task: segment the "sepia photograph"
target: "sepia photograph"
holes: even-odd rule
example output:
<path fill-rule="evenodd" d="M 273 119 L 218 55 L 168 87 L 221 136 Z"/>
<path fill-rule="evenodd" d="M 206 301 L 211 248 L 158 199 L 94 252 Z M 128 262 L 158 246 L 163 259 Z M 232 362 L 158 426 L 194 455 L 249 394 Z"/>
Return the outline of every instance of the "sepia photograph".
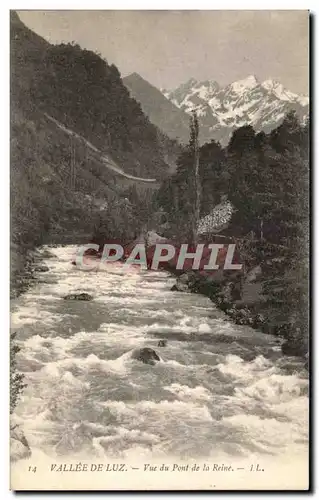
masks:
<path fill-rule="evenodd" d="M 16 491 L 309 491 L 309 360 L 310 134 L 309 73 L 310 15 L 308 10 L 10 10 L 10 219 L 10 489 Z"/>

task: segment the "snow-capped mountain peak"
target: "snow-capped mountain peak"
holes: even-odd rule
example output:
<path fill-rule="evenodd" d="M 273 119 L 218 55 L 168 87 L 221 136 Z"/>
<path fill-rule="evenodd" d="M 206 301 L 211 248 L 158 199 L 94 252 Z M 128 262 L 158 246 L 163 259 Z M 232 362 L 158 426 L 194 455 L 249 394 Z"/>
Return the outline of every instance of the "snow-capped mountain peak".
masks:
<path fill-rule="evenodd" d="M 189 115 L 194 110 L 198 113 L 202 142 L 213 138 L 224 143 L 228 141 L 233 130 L 244 125 L 252 125 L 256 131 L 263 130 L 267 132 L 278 126 L 289 111 L 294 109 L 303 123 L 308 113 L 309 98 L 305 96 L 296 94 L 284 88 L 282 84 L 274 80 L 270 79 L 260 83 L 254 75 L 250 75 L 245 78 L 229 84 L 221 88 L 215 80 L 209 80 L 200 82 L 192 78 L 174 90 L 164 92 L 164 96 Z"/>
<path fill-rule="evenodd" d="M 262 82 L 262 87 L 266 89 L 267 90 L 272 91 L 276 86 L 280 85 L 279 82 L 276 81 L 271 79 L 269 79 Z"/>
<path fill-rule="evenodd" d="M 244 79 L 233 82 L 230 86 L 234 92 L 245 92 L 246 90 L 250 90 L 258 85 L 258 81 L 254 75 L 250 75 Z"/>
<path fill-rule="evenodd" d="M 276 80 L 268 79 L 261 84 L 263 88 L 270 92 L 274 93 L 280 100 L 292 102 L 299 102 L 303 106 L 309 105 L 309 98 L 303 95 L 299 95 L 288 90 L 284 88 L 284 86 Z"/>

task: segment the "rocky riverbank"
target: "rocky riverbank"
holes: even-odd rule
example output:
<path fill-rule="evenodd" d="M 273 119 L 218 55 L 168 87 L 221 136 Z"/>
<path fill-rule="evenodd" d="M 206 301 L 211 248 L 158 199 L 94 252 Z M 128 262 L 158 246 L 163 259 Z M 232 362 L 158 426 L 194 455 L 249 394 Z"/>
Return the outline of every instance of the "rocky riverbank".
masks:
<path fill-rule="evenodd" d="M 225 314 L 231 318 L 234 323 L 241 325 L 246 325 L 256 329 L 260 330 L 266 334 L 274 335 L 282 338 L 282 350 L 283 354 L 291 356 L 300 356 L 305 358 L 305 366 L 308 367 L 308 348 L 300 331 L 290 323 L 283 320 L 278 320 L 273 313 L 273 310 L 268 306 L 264 296 L 262 295 L 263 283 L 263 278 L 260 266 L 256 266 L 248 272 L 245 276 L 238 274 L 221 272 L 210 276 L 206 276 L 201 273 L 194 271 L 190 271 L 182 274 L 177 277 L 176 284 L 172 286 L 172 291 L 177 291 L 189 293 L 199 293 L 209 297 Z"/>
<path fill-rule="evenodd" d="M 43 259 L 54 257 L 48 250 L 44 249 L 40 250 L 26 247 L 20 248 L 16 245 L 11 245 L 11 260 L 10 299 L 13 300 L 30 289 L 33 285 L 37 283 L 40 273 L 46 273 L 50 269 L 43 263 Z M 31 450 L 20 424 L 16 423 L 11 414 L 10 431 L 10 457 L 12 462 L 27 458 L 31 456 Z M 25 386 L 23 376 L 17 371 L 16 364 L 16 353 L 20 350 L 14 342 L 15 333 L 13 331 L 10 337 L 10 400 L 11 412 L 13 411 L 17 401 L 22 391 Z"/>
<path fill-rule="evenodd" d="M 11 266 L 10 289 L 10 298 L 13 299 L 26 292 L 36 281 L 38 273 L 44 273 L 50 269 L 42 263 L 44 259 L 52 258 L 52 254 L 47 250 L 42 250 L 31 248 L 24 248 L 21 250 L 15 245 L 11 245 Z"/>

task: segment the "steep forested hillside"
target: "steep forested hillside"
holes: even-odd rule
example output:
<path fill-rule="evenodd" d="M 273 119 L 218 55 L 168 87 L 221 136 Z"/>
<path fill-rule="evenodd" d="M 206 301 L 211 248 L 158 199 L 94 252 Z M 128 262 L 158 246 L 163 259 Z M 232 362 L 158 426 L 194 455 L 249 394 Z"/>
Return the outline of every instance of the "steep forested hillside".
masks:
<path fill-rule="evenodd" d="M 136 72 L 122 79 L 124 83 L 129 90 L 132 96 L 140 103 L 145 114 L 149 117 L 150 121 L 161 129 L 171 138 L 187 144 L 189 136 L 189 122 L 190 118 L 187 114 L 172 103 L 162 94 L 162 92 L 141 77 Z"/>
<path fill-rule="evenodd" d="M 99 210 L 99 205 L 107 202 L 109 207 L 116 202 L 122 204 L 121 195 L 132 183 L 108 170 L 95 155 L 76 140 L 69 137 L 45 116 L 49 115 L 89 141 L 100 151 L 108 155 L 126 172 L 140 177 L 162 179 L 173 165 L 178 146 L 150 123 L 143 113 L 139 104 L 130 97 L 115 65 L 110 65 L 98 55 L 74 45 L 51 45 L 27 28 L 20 20 L 16 12 L 11 12 L 11 180 L 12 236 L 14 242 L 46 240 L 48 233 L 58 233 L 62 230 L 72 230 L 79 233 L 93 230 L 92 214 Z"/>
<path fill-rule="evenodd" d="M 26 112 L 39 112 L 44 111 L 92 141 L 96 146 L 111 153 L 119 161 L 126 170 L 137 175 L 161 178 L 166 173 L 167 165 L 163 158 L 164 152 L 158 129 L 150 123 L 137 102 L 129 96 L 129 92 L 123 84 L 118 70 L 114 65 L 110 65 L 98 55 L 91 51 L 81 49 L 78 45 L 64 44 L 52 46 L 30 31 L 14 16 L 11 33 L 12 96 L 13 106 L 18 105 Z"/>

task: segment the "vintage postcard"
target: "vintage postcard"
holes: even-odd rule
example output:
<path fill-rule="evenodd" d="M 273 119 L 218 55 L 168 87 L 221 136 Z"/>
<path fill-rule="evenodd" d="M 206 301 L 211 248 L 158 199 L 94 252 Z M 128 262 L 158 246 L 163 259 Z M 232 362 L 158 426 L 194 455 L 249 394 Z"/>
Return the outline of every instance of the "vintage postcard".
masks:
<path fill-rule="evenodd" d="M 12 490 L 259 490 L 309 490 L 309 112 L 309 11 L 269 11 L 25 10 L 10 11 L 11 211 L 10 456 Z"/>

